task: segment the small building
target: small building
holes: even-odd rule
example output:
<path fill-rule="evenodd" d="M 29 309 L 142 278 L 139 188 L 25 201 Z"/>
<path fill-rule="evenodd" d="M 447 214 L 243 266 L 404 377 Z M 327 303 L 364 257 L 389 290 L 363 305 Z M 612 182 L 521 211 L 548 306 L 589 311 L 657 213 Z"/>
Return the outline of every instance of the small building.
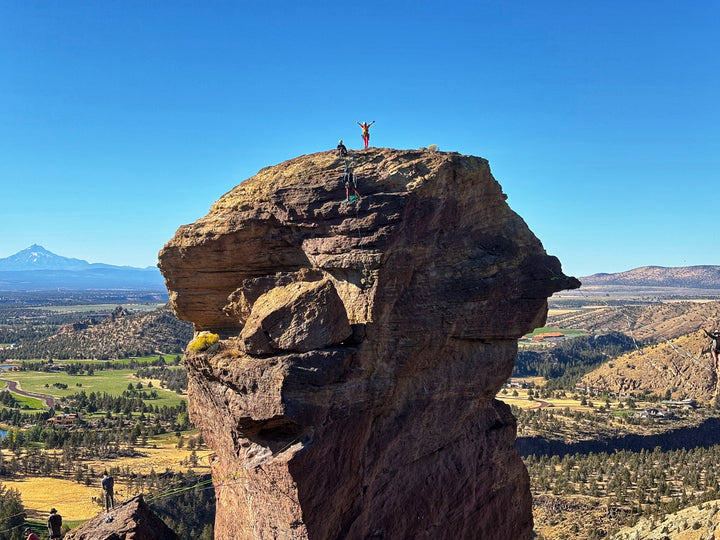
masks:
<path fill-rule="evenodd" d="M 46 423 L 58 426 L 59 425 L 70 425 L 74 424 L 76 420 L 82 420 L 82 414 L 69 413 L 65 413 L 61 415 L 57 415 L 46 420 Z"/>

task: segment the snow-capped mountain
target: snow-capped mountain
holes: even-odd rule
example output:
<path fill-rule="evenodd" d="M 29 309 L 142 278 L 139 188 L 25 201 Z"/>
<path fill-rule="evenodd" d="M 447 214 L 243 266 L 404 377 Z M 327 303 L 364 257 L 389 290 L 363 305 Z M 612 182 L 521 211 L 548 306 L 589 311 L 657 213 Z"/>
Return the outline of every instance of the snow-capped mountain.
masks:
<path fill-rule="evenodd" d="M 119 288 L 164 289 L 163 280 L 157 267 L 138 268 L 127 266 L 117 266 L 99 263 L 90 263 L 84 260 L 57 255 L 39 245 L 35 244 L 7 258 L 0 258 L 0 290 L 28 290 L 58 288 L 82 289 Z"/>

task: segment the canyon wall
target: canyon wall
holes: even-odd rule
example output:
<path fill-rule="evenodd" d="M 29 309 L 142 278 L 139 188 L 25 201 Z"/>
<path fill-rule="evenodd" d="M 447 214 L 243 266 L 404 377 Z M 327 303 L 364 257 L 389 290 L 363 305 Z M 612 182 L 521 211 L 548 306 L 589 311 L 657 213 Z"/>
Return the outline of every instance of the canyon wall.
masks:
<path fill-rule="evenodd" d="M 453 153 L 368 149 L 341 159 L 333 151 L 304 156 L 264 169 L 220 198 L 204 218 L 180 228 L 158 257 L 176 315 L 195 324 L 196 335 L 183 359 L 189 373 L 190 417 L 215 453 L 212 465 L 217 497 L 216 538 L 242 538 L 529 539 L 533 533 L 529 477 L 514 447 L 515 421 L 507 406 L 493 397 L 512 371 L 519 336 L 545 323 L 548 295 L 580 284 L 563 274 L 558 259 L 548 255 L 521 218 L 511 210 L 485 159 Z M 343 179 L 346 167 L 354 169 L 361 198 L 347 202 Z"/>

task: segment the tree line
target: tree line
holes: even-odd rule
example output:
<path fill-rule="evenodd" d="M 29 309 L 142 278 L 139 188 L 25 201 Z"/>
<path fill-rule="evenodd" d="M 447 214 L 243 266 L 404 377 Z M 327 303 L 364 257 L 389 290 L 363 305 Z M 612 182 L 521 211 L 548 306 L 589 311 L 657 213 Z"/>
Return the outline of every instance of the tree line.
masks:
<path fill-rule="evenodd" d="M 714 467 L 720 458 L 720 445 L 667 451 L 659 449 L 635 451 L 623 450 L 612 453 L 575 454 L 562 457 L 530 455 L 524 458 L 531 480 L 532 492 L 536 495 L 551 493 L 556 496 L 583 495 L 601 500 L 619 511 L 615 513 L 617 526 L 632 525 L 642 516 L 651 516 L 657 519 L 686 507 L 717 499 L 720 495 L 720 478 Z"/>
<path fill-rule="evenodd" d="M 582 376 L 609 359 L 614 358 L 641 345 L 636 343 L 632 338 L 616 331 L 601 335 L 581 336 L 566 340 L 546 349 L 540 350 L 519 349 L 512 376 L 517 377 L 541 376 L 547 379 L 547 388 L 551 390 L 558 389 L 573 389 Z"/>

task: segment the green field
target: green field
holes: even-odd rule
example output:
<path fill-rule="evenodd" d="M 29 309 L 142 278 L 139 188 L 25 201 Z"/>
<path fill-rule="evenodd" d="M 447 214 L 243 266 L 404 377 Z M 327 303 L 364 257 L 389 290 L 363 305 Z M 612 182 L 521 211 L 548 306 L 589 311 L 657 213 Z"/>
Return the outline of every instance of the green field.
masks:
<path fill-rule="evenodd" d="M 25 406 L 29 409 L 41 411 L 46 409 L 44 401 L 37 398 L 21 395 L 13 393 L 12 395 L 19 404 L 19 405 L 22 410 Z"/>
<path fill-rule="evenodd" d="M 157 360 L 161 356 L 164 358 L 169 367 L 174 364 L 174 360 L 178 355 L 182 360 L 183 354 L 181 353 L 174 353 L 170 354 L 160 354 L 144 357 L 138 357 L 122 359 L 105 360 L 85 359 L 54 360 L 53 362 L 57 364 L 77 363 L 98 364 L 110 363 L 114 365 L 128 365 L 132 361 L 142 364 L 151 363 Z M 32 361 L 43 361 L 41 360 L 29 360 Z"/>
<path fill-rule="evenodd" d="M 129 383 L 135 384 L 140 381 L 133 375 L 136 370 L 128 369 L 108 370 L 97 371 L 92 375 L 69 375 L 63 372 L 54 373 L 36 372 L 13 372 L 1 374 L 5 379 L 17 381 L 22 390 L 51 395 L 57 398 L 68 396 L 83 391 L 87 392 L 106 393 L 118 396 L 127 389 Z M 185 398 L 174 392 L 156 386 L 151 389 L 158 391 L 158 399 L 147 400 L 147 403 L 159 406 L 177 406 Z M 58 388 L 53 386 L 54 383 L 66 384 L 68 388 Z M 17 400 L 33 399 L 15 395 Z"/>
<path fill-rule="evenodd" d="M 558 332 L 563 334 L 568 337 L 579 336 L 587 335 L 587 331 L 582 330 L 564 329 L 553 327 L 540 327 L 542 328 L 537 328 L 530 333 L 524 336 L 529 337 L 539 334 L 554 332 Z"/>

